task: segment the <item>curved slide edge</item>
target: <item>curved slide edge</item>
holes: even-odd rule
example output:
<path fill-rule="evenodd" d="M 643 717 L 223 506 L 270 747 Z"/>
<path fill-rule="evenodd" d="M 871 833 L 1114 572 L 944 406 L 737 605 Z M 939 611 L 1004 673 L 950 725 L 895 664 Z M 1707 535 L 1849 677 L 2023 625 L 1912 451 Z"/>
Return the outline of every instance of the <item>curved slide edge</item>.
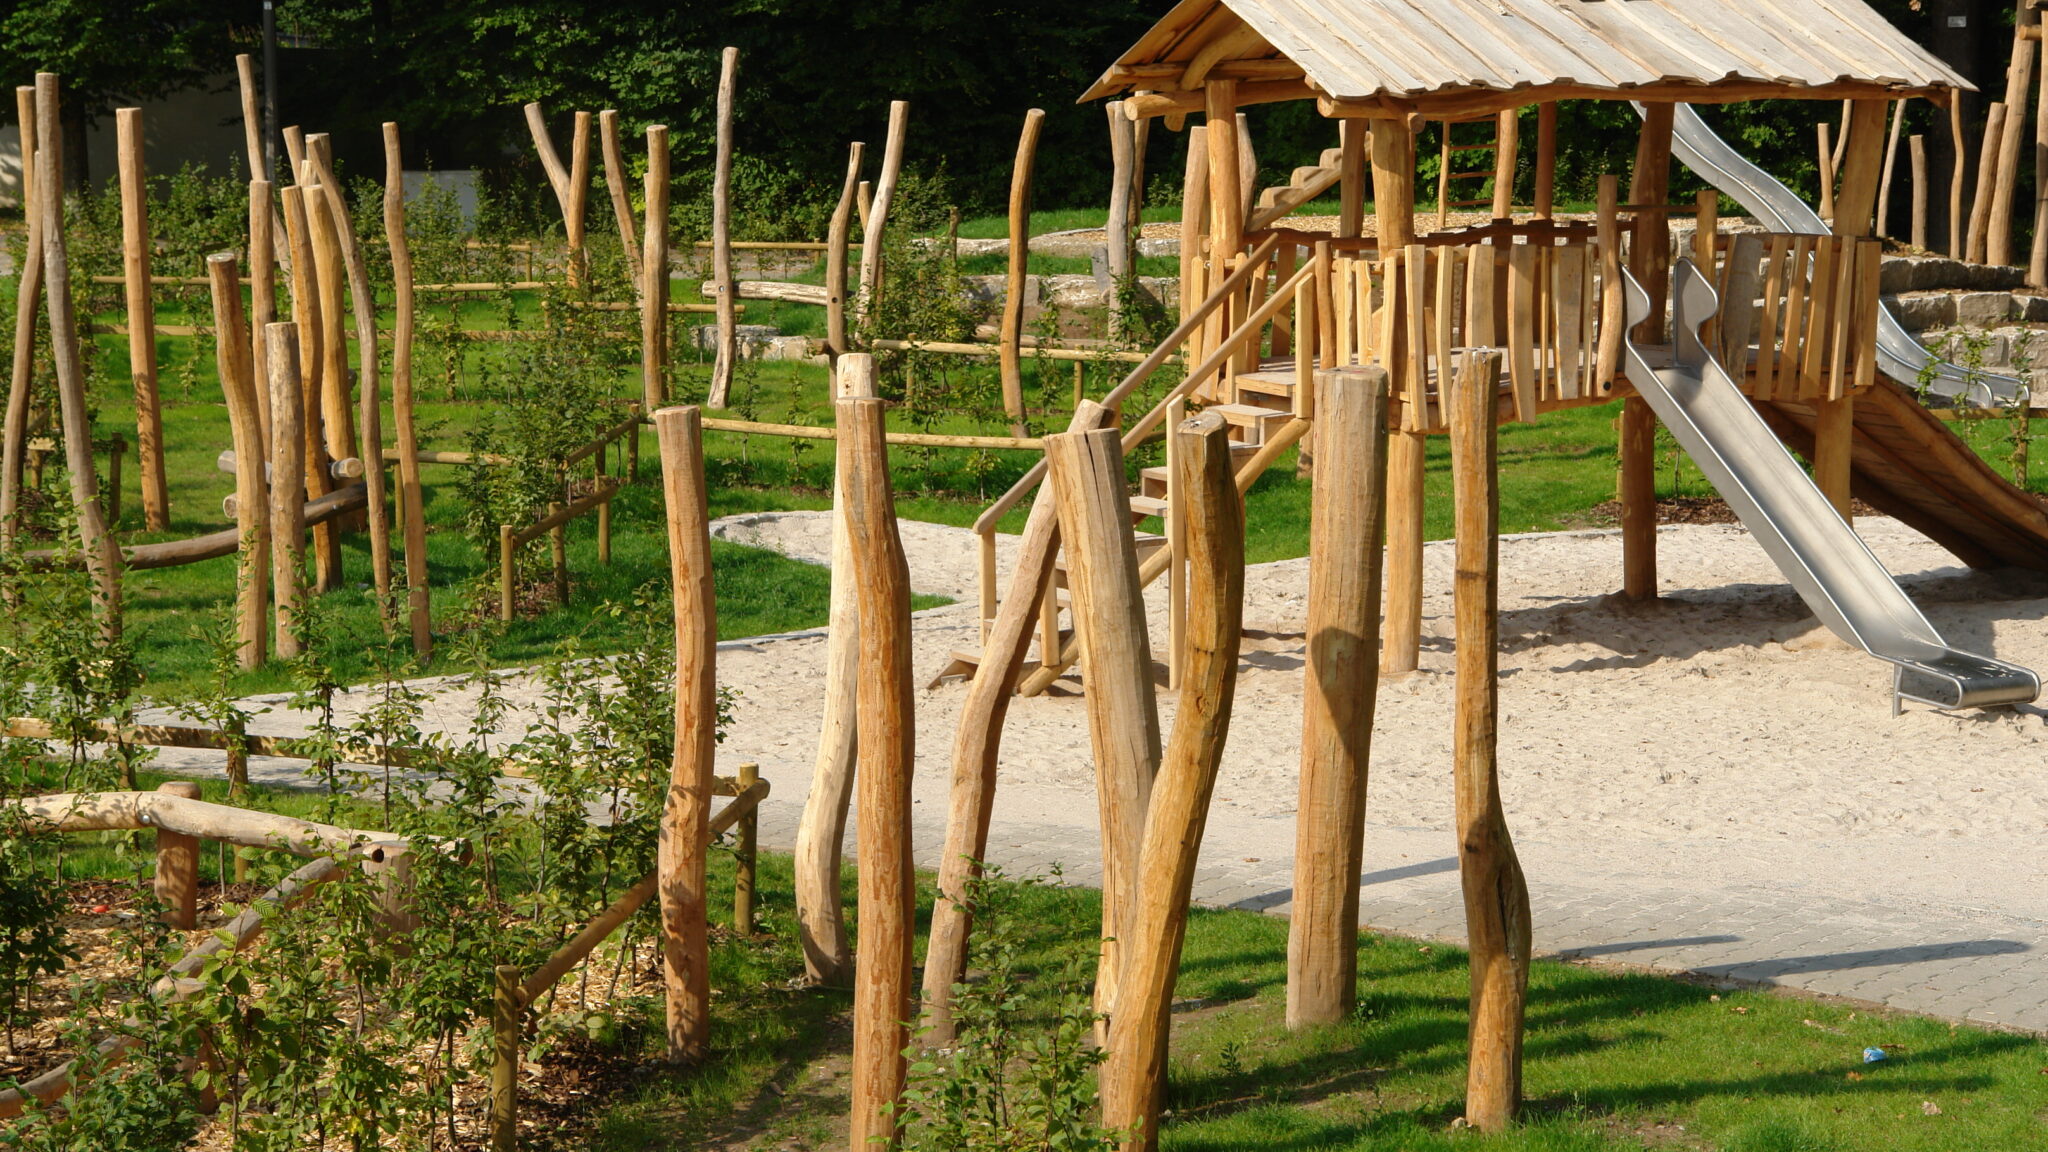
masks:
<path fill-rule="evenodd" d="M 1820 235 L 1832 231 L 1817 213 L 1797 194 L 1739 153 L 1711 129 L 1690 105 L 1677 103 L 1674 115 L 1673 152 L 1692 170 L 1741 205 L 1761 223 L 1774 231 Z M 2006 406 L 2018 402 L 2028 391 L 2026 383 L 2014 376 L 1966 368 L 1940 358 L 1911 335 L 1887 306 L 1880 306 L 1877 345 L 1881 372 L 1909 388 L 1918 388 L 1925 377 L 1925 392 L 1976 407 Z M 1640 115 L 1644 105 L 1634 105 Z"/>
<path fill-rule="evenodd" d="M 2040 694 L 2040 678 L 2029 669 L 1949 647 L 1853 529 L 1841 518 L 1699 338 L 1697 328 L 1719 308 L 1714 291 L 1688 258 L 1673 265 L 1673 325 L 1677 340 L 1673 367 L 1653 368 L 1635 341 L 1624 336 L 1629 379 L 1818 617 L 1836 635 L 1895 666 L 1893 709 L 1908 698 L 1950 709 L 2031 702 Z M 1624 270 L 1628 315 L 1626 333 L 1651 314 L 1648 293 Z"/>

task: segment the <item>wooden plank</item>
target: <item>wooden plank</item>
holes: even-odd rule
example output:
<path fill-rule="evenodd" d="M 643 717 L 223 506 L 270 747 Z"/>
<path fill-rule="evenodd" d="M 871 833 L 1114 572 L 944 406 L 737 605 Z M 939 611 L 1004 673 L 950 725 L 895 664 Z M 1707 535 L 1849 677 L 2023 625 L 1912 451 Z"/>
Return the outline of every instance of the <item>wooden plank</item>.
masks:
<path fill-rule="evenodd" d="M 1781 354 L 1773 380 L 1771 396 L 1775 399 L 1791 399 L 1801 396 L 1800 381 L 1801 362 L 1805 347 L 1808 282 L 1815 246 L 1820 238 L 1800 235 L 1793 238 L 1786 269 L 1786 289 L 1781 326 L 1782 338 Z"/>
<path fill-rule="evenodd" d="M 1778 233 L 1770 236 L 1763 270 L 1762 313 L 1756 339 L 1758 351 L 1753 372 L 1752 395 L 1761 400 L 1770 400 L 1774 395 L 1779 353 L 1779 330 L 1781 306 L 1788 290 L 1787 275 L 1790 239 L 1786 234 Z"/>
<path fill-rule="evenodd" d="M 1412 432 L 1420 432 L 1429 425 L 1428 380 L 1427 366 L 1429 346 L 1426 324 L 1425 306 L 1427 301 L 1428 250 L 1420 245 L 1410 245 L 1403 254 L 1404 296 L 1403 307 L 1405 348 L 1399 356 L 1404 378 L 1404 399 L 1403 428 Z"/>
<path fill-rule="evenodd" d="M 1817 237 L 1814 246 L 1799 368 L 1799 397 L 1811 397 L 1823 394 L 1825 387 L 1825 371 L 1831 351 L 1837 264 L 1841 246 L 1838 237 Z"/>
<path fill-rule="evenodd" d="M 1556 288 L 1555 302 L 1557 342 L 1555 371 L 1561 398 L 1567 400 L 1578 399 L 1581 362 L 1584 352 L 1581 342 L 1585 326 L 1585 292 L 1589 282 L 1589 270 L 1586 264 L 1587 250 L 1583 247 L 1574 246 L 1554 249 L 1552 257 L 1556 270 L 1554 281 Z"/>
<path fill-rule="evenodd" d="M 1748 350 L 1756 322 L 1756 300 L 1766 240 L 1758 234 L 1742 234 L 1732 238 L 1726 265 L 1728 272 L 1722 298 L 1719 357 L 1740 383 L 1744 381 L 1749 362 Z"/>
<path fill-rule="evenodd" d="M 1517 419 L 1524 422 L 1534 421 L 1537 413 L 1537 397 L 1536 266 L 1536 249 L 1528 245 L 1514 245 L 1508 248 L 1509 276 L 1509 298 L 1507 320 L 1508 366 Z"/>

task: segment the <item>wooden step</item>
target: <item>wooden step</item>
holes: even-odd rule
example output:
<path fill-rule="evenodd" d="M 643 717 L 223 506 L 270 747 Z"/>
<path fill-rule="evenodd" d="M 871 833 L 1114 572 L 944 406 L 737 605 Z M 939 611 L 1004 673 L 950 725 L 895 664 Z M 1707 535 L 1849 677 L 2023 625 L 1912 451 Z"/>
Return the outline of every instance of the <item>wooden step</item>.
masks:
<path fill-rule="evenodd" d="M 1238 374 L 1232 378 L 1236 389 L 1240 394 L 1247 393 L 1284 400 L 1291 400 L 1295 392 L 1296 380 L 1294 369 L 1290 366 L 1284 369 L 1264 369 L 1257 371 Z"/>
<path fill-rule="evenodd" d="M 1152 554 L 1166 547 L 1167 543 L 1165 536 L 1153 533 L 1138 532 L 1133 534 L 1137 559 L 1141 564 Z M 1064 589 L 1067 569 L 1066 556 L 1063 550 L 1061 554 L 1055 561 L 1053 585 L 1055 589 Z"/>
<path fill-rule="evenodd" d="M 1158 497 L 1140 494 L 1131 496 L 1130 502 L 1133 512 L 1139 515 L 1164 518 L 1167 512 L 1167 500 L 1163 497 Z"/>
<path fill-rule="evenodd" d="M 1209 404 L 1203 411 L 1220 414 L 1228 424 L 1245 432 L 1244 442 L 1262 446 L 1270 435 L 1293 418 L 1292 411 L 1271 407 L 1240 403 Z"/>

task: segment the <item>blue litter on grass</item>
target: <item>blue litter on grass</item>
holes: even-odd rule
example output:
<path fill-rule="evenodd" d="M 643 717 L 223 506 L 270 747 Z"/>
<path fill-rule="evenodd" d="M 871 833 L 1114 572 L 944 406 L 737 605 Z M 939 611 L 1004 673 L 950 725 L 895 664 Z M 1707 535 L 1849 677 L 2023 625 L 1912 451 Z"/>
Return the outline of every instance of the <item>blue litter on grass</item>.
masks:
<path fill-rule="evenodd" d="M 1867 1064 L 1881 1062 L 1889 1058 L 1887 1053 L 1882 1047 L 1868 1047 L 1863 1050 L 1863 1062 Z"/>

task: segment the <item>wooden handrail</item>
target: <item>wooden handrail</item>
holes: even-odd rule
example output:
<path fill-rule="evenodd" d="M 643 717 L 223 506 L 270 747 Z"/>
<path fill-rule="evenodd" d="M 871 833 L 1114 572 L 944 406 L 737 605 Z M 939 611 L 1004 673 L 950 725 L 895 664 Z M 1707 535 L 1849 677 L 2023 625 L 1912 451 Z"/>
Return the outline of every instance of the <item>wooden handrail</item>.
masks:
<path fill-rule="evenodd" d="M 520 547 L 610 500 L 618 493 L 620 486 L 614 482 L 602 486 L 597 490 L 561 508 L 524 529 L 515 530 L 511 537 L 513 547 Z"/>

